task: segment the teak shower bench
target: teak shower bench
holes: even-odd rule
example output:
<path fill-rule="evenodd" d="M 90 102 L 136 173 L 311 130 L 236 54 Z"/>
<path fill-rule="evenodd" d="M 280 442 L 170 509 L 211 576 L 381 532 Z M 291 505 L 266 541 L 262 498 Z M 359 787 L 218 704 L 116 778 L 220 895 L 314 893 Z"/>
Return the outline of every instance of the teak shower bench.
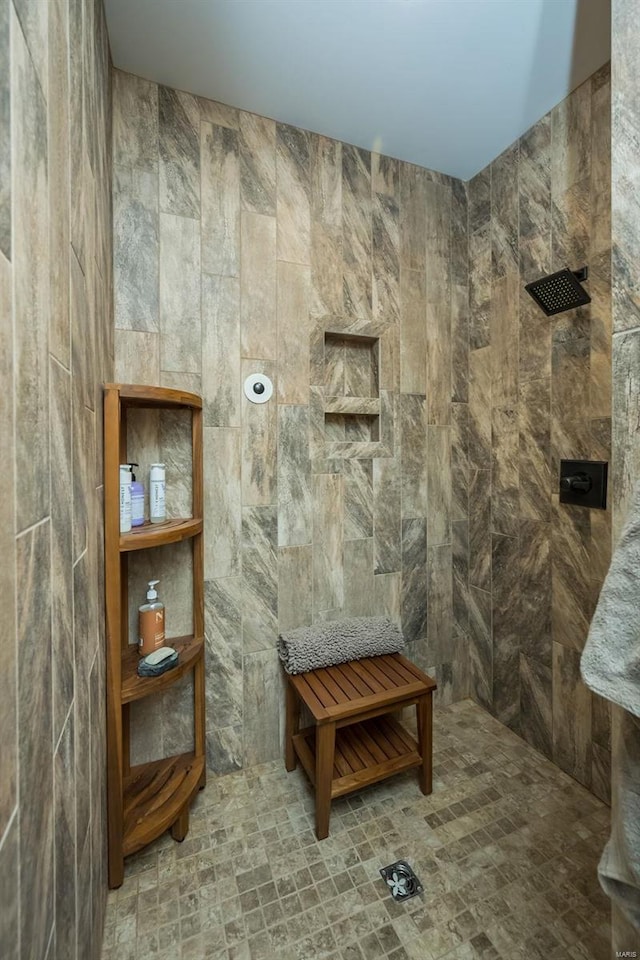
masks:
<path fill-rule="evenodd" d="M 293 771 L 299 758 L 315 789 L 316 836 L 319 840 L 328 837 L 331 800 L 411 768 L 420 767 L 420 789 L 424 795 L 432 792 L 432 697 L 436 682 L 399 653 L 357 660 L 296 675 L 287 675 L 286 694 L 286 770 Z M 418 738 L 417 742 L 391 714 L 416 704 Z M 314 720 L 314 725 L 299 730 L 300 703 L 305 703 Z"/>

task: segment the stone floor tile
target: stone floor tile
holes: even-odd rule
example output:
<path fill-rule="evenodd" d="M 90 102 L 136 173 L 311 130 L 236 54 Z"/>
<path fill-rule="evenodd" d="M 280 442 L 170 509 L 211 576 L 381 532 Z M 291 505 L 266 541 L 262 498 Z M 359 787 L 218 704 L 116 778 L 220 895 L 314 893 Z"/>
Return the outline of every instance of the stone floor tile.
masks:
<path fill-rule="evenodd" d="M 477 706 L 465 701 L 437 710 L 434 716 L 434 791 L 428 798 L 420 795 L 414 771 L 401 775 L 333 803 L 330 837 L 319 843 L 314 836 L 314 794 L 300 769 L 288 775 L 279 761 L 220 777 L 212 776 L 192 807 L 189 837 L 178 845 L 167 835 L 126 862 L 124 886 L 109 895 L 102 960 L 383 960 L 602 960 L 610 958 L 609 903 L 598 886 L 596 866 L 608 832 L 608 808 Z M 379 873 L 380 868 L 402 857 L 412 864 L 424 887 L 423 895 L 402 903 L 394 902 Z"/>

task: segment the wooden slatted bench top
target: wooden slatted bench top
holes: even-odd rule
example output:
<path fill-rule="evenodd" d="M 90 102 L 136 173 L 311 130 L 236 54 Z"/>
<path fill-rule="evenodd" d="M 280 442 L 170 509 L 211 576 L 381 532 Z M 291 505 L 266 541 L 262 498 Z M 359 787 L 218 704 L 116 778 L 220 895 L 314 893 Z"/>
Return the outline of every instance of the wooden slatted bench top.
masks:
<path fill-rule="evenodd" d="M 401 654 L 390 654 L 352 661 L 296 675 L 289 675 L 288 679 L 318 724 L 337 721 L 383 707 L 393 708 L 393 704 L 422 696 L 436 689 L 436 682 L 424 673 Z"/>

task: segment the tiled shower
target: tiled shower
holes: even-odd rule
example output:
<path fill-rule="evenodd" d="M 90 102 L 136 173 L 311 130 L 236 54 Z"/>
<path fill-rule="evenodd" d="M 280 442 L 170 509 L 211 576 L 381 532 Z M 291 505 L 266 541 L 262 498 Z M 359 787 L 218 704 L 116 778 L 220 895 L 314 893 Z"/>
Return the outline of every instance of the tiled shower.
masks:
<path fill-rule="evenodd" d="M 283 699 L 268 692 L 281 687 L 276 632 L 329 618 L 387 613 L 400 621 L 414 661 L 437 677 L 441 704 L 471 696 L 604 800 L 609 796 L 609 708 L 579 680 L 579 654 L 610 555 L 610 513 L 559 506 L 556 481 L 560 457 L 610 458 L 610 78 L 606 65 L 468 183 L 117 72 L 114 85 L 114 164 L 116 377 L 121 380 L 188 384 L 205 398 L 206 580 L 209 764 L 221 773 L 280 756 Z M 523 287 L 561 262 L 590 268 L 591 305 L 547 320 Z M 274 380 L 276 402 L 256 408 L 242 396 L 241 383 L 255 371 Z M 326 412 L 335 397 L 370 397 L 377 403 L 372 441 L 371 417 Z"/>
<path fill-rule="evenodd" d="M 439 707 L 458 733 L 442 730 L 441 770 L 455 778 L 455 752 L 472 743 L 472 699 L 604 802 L 610 797 L 610 709 L 579 681 L 579 654 L 611 553 L 611 512 L 561 508 L 555 482 L 560 456 L 612 460 L 613 525 L 618 529 L 636 476 L 637 300 L 632 278 L 638 218 L 633 189 L 635 106 L 627 102 L 638 57 L 631 2 L 614 0 L 614 69 L 602 68 L 468 183 L 112 70 L 101 3 L 0 1 L 0 367 L 7 406 L 0 418 L 0 448 L 14 495 L 0 498 L 0 585 L 11 602 L 0 685 L 2 789 L 0 796 L 0 943 L 16 945 L 9 957 L 99 957 L 106 890 L 104 772 L 103 700 L 101 383 L 107 379 L 181 386 L 202 393 L 205 403 L 207 712 L 209 766 L 241 792 L 281 755 L 283 697 L 275 641 L 278 630 L 343 616 L 385 613 L 400 621 L 413 659 L 438 680 Z M 525 282 L 564 264 L 590 267 L 591 307 L 547 321 L 523 290 Z M 184 685 L 138 722 L 137 756 L 180 745 L 188 726 L 189 690 Z M 605 835 L 601 808 L 543 764 L 558 803 L 570 797 L 573 828 L 594 851 Z M 186 472 L 180 421 L 146 424 L 145 440 L 181 479 Z M 265 372 L 275 381 L 275 401 L 258 410 L 245 403 L 240 384 L 252 372 Z M 501 747 L 519 778 L 535 777 L 523 744 L 508 735 Z M 190 570 L 168 586 L 176 633 L 188 612 L 182 601 Z M 456 807 L 475 799 L 449 797 L 436 831 L 474 812 Z M 614 236 L 613 333 L 611 267 L 611 80 L 613 87 Z M 287 794 L 273 764 L 259 790 L 271 801 Z M 484 763 L 501 737 L 483 713 Z M 18 654 L 45 623 L 45 639 L 29 660 Z M 356 807 L 338 812 L 348 831 L 360 829 Z M 373 819 L 386 818 L 391 799 L 383 792 Z M 492 819 L 509 816 L 508 798 Z M 402 949 L 389 933 L 389 955 Z M 372 402 L 350 410 L 349 398 Z"/>

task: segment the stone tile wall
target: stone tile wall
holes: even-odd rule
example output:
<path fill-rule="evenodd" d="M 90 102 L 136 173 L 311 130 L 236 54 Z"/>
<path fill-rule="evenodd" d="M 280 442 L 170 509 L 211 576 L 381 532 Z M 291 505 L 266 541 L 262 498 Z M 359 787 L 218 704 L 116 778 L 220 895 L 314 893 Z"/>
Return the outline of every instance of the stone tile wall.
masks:
<path fill-rule="evenodd" d="M 594 606 L 610 558 L 611 510 L 605 512 L 558 504 L 557 481 L 560 458 L 610 460 L 611 410 L 611 370 L 610 85 L 608 65 L 585 82 L 469 183 L 469 586 L 468 599 L 472 697 L 602 798 L 609 796 L 610 766 L 609 706 L 586 690 L 580 679 L 579 661 Z M 567 266 L 573 269 L 589 265 L 590 306 L 547 319 L 523 288 L 527 282 Z M 629 372 L 615 374 L 616 390 L 628 390 Z"/>
<path fill-rule="evenodd" d="M 395 160 L 117 72 L 114 76 L 114 238 L 116 375 L 121 381 L 178 385 L 203 393 L 205 408 L 205 565 L 209 763 L 218 773 L 280 756 L 283 694 L 276 648 L 277 631 L 341 616 L 387 613 L 401 621 L 415 660 L 435 672 L 444 702 L 466 696 L 467 388 L 467 202 L 463 183 Z M 189 737 L 189 682 L 164 699 L 140 705 L 134 715 L 134 758 L 168 750 Z M 130 457 L 172 459 L 168 477 L 175 512 L 188 503 L 188 451 L 162 420 L 147 419 L 130 438 Z M 152 558 L 156 576 L 163 577 L 170 633 L 189 632 L 188 574 L 158 553 Z M 275 383 L 274 401 L 255 407 L 241 393 L 245 376 L 265 372 Z M 131 571 L 131 604 L 137 606 L 149 568 Z"/>
<path fill-rule="evenodd" d="M 5 605 L 0 640 L 0 951 L 5 959 L 99 957 L 106 890 L 104 703 L 105 678 L 102 552 L 101 382 L 112 377 L 110 100 L 110 59 L 102 4 L 91 0 L 0 0 L 0 457 L 2 461 L 2 494 L 0 498 L 0 594 Z"/>

